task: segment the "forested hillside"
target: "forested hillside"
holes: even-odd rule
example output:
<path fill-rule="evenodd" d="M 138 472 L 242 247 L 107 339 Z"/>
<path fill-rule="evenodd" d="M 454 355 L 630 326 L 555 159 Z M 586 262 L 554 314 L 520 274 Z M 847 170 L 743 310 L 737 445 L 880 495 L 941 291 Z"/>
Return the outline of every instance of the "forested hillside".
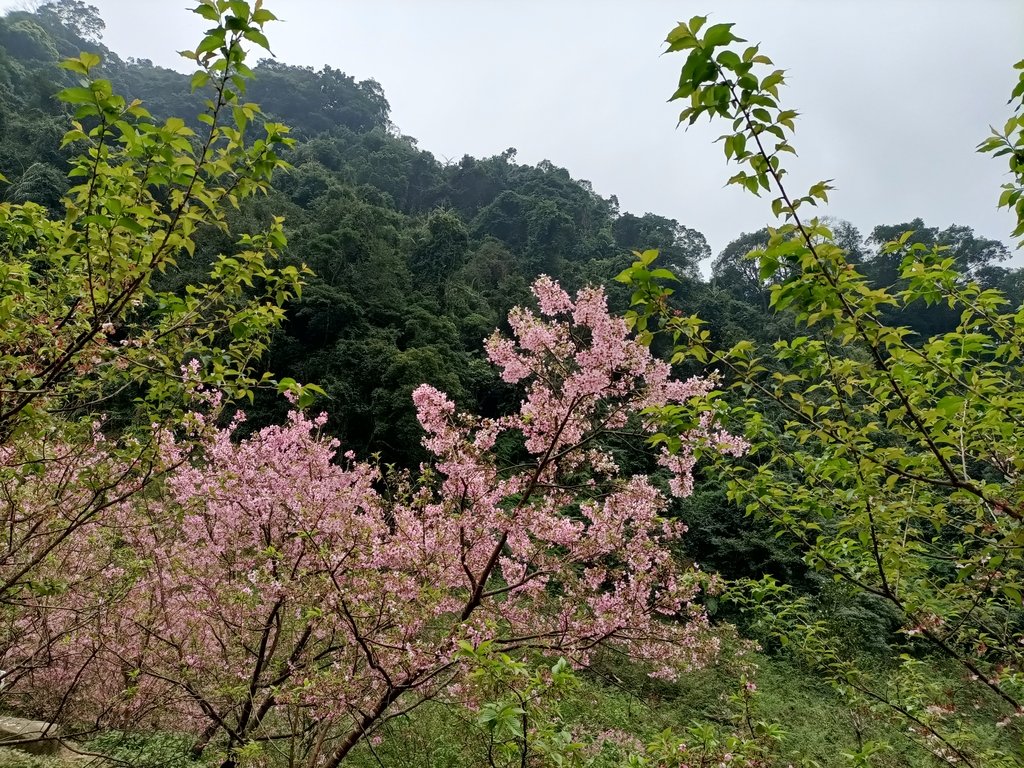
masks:
<path fill-rule="evenodd" d="M 85 335 L 104 327 L 110 346 L 139 349 L 139 357 L 109 369 L 151 366 L 153 376 L 207 357 L 223 361 L 217 379 L 180 382 L 153 394 L 145 374 L 119 379 L 114 371 L 95 391 L 70 388 L 53 410 L 105 423 L 73 434 L 100 452 L 117 430 L 157 417 L 172 419 L 171 440 L 184 441 L 136 477 L 141 461 L 118 452 L 99 463 L 147 499 L 137 512 L 149 521 L 194 514 L 187 495 L 204 488 L 234 512 L 221 511 L 208 536 L 220 537 L 220 550 L 234 548 L 254 563 L 246 566 L 254 586 L 266 576 L 281 592 L 273 599 L 250 592 L 206 597 L 221 613 L 226 627 L 243 626 L 245 611 L 271 611 L 259 643 L 259 662 L 243 675 L 218 677 L 235 656 L 207 663 L 177 636 L 189 619 L 152 623 L 159 610 L 131 591 L 130 576 L 145 571 L 146 563 L 172 563 L 189 551 L 204 552 L 207 540 L 195 529 L 150 540 L 126 523 L 126 501 L 106 501 L 115 483 L 82 505 L 87 512 L 68 529 L 111 508 L 126 528 L 97 556 L 86 548 L 58 556 L 60 539 L 0 586 L 4 606 L 19 605 L 30 592 L 33 606 L 76 587 L 46 581 L 82 557 L 82 573 L 107 574 L 113 604 L 122 591 L 133 615 L 81 640 L 78 626 L 53 621 L 39 610 L 28 619 L 12 607 L 5 615 L 5 651 L 10 660 L 25 652 L 19 633 L 62 638 L 30 652 L 23 678 L 47 693 L 4 699 L 0 688 L 0 708 L 51 718 L 53 707 L 70 729 L 94 716 L 103 731 L 79 739 L 129 765 L 177 765 L 220 759 L 226 765 L 318 765 L 310 755 L 351 760 L 355 765 L 678 765 L 667 761 L 667 727 L 688 730 L 691 748 L 695 739 L 705 738 L 703 755 L 687 765 L 931 765 L 950 757 L 950 764 L 976 753 L 957 746 L 921 753 L 902 734 L 899 720 L 874 719 L 867 706 L 849 708 L 841 697 L 846 684 L 789 646 L 798 642 L 768 628 L 752 603 L 705 580 L 705 571 L 729 580 L 756 579 L 792 596 L 840 640 L 844 652 L 866 665 L 892 670 L 894 685 L 907 684 L 892 659 L 905 652 L 927 668 L 919 673 L 929 686 L 961 686 L 955 663 L 904 641 L 907 616 L 915 609 L 886 601 L 884 593 L 856 589 L 863 562 L 844 571 L 822 566 L 824 530 L 844 526 L 826 515 L 808 528 L 780 525 L 768 514 L 749 514 L 756 503 L 779 491 L 754 484 L 744 494 L 728 484 L 729 470 L 708 470 L 642 449 L 649 408 L 666 407 L 671 418 L 682 419 L 658 434 L 671 446 L 686 449 L 688 439 L 701 450 L 738 456 L 752 446 L 744 461 L 751 467 L 772 467 L 782 477 L 797 477 L 797 464 L 775 465 L 759 435 L 732 443 L 713 430 L 706 415 L 717 411 L 713 401 L 700 415 L 674 413 L 667 368 L 653 359 L 674 356 L 674 374 L 688 383 L 694 397 L 704 397 L 713 384 L 691 384 L 714 368 L 723 401 L 736 410 L 729 428 L 740 436 L 748 425 L 773 424 L 782 430 L 781 444 L 796 457 L 807 439 L 787 422 L 788 389 L 778 405 L 767 398 L 762 409 L 744 410 L 744 400 L 774 374 L 780 386 L 808 393 L 816 386 L 813 373 L 793 386 L 794 351 L 810 338 L 827 346 L 829 335 L 803 326 L 817 303 L 828 299 L 800 296 L 779 302 L 804 265 L 782 254 L 771 269 L 746 255 L 752 251 L 780 248 L 779 231 L 736 232 L 735 239 L 715 255 L 694 221 L 680 222 L 673 211 L 625 212 L 614 195 L 604 197 L 554 159 L 534 165 L 518 164 L 514 147 L 491 157 L 442 162 L 392 123 L 385 88 L 374 80 L 359 81 L 326 65 L 321 70 L 288 65 L 268 58 L 251 65 L 218 42 L 199 44 L 193 63 L 207 73 L 201 81 L 146 61 L 120 58 L 102 44 L 103 20 L 82 0 L 61 0 L 0 16 L 0 201 L 18 214 L 4 214 L 4 249 L 17 256 L 43 247 L 38 244 L 54 237 L 56 252 L 72 254 L 81 242 L 92 243 L 89 226 L 129 229 L 141 244 L 157 242 L 165 231 L 182 239 L 172 261 L 156 253 L 150 265 L 152 282 L 134 284 L 138 271 L 125 265 L 117 286 L 134 285 Z M 369 714 L 423 690 L 427 701 L 444 699 L 435 688 L 457 661 L 441 663 L 442 650 L 392 630 L 395 621 L 428 633 L 453 610 L 451 596 L 437 590 L 404 584 L 394 606 L 381 598 L 380 617 L 371 630 L 359 611 L 376 611 L 368 596 L 380 582 L 413 571 L 412 556 L 401 559 L 403 526 L 422 525 L 423 537 L 500 540 L 491 562 L 463 549 L 461 567 L 468 574 L 470 599 L 465 609 L 454 610 L 466 627 L 479 603 L 492 594 L 470 570 L 486 563 L 488 579 L 501 554 L 504 587 L 490 587 L 506 607 L 499 607 L 465 637 L 485 636 L 495 625 L 514 627 L 513 639 L 495 639 L 495 647 L 512 655 L 494 660 L 463 637 L 459 660 L 475 670 L 461 710 L 453 704 L 463 689 L 438 706 L 386 717 L 384 729 Z M 906 271 L 906 253 L 942 253 L 950 287 L 973 281 L 970 297 L 988 296 L 991 289 L 1005 294 L 1010 307 L 1024 304 L 1024 269 L 1006 267 L 1008 246 L 955 222 L 876 222 L 863 231 L 839 218 L 813 236 L 831 242 L 845 253 L 845 264 L 864 278 L 857 291 L 872 297 L 877 291 L 902 296 L 920 288 L 915 274 Z M 657 594 L 670 582 L 679 593 L 649 609 L 662 616 L 693 611 L 692 621 L 673 623 L 677 647 L 688 647 L 694 661 L 713 655 L 709 648 L 728 648 L 722 662 L 678 679 L 651 681 L 644 665 L 657 660 L 656 632 L 631 602 L 614 603 L 636 626 L 621 632 L 628 653 L 590 653 L 599 644 L 602 623 L 569 602 L 587 591 L 625 591 L 624 583 Z M 569 445 L 544 431 L 544 407 L 586 385 L 530 347 L 530 329 L 623 365 L 606 374 L 616 400 L 587 416 L 630 428 L 610 441 Z M 232 171 L 252 186 L 235 199 L 236 188 L 222 180 L 231 177 L 210 161 L 208 191 L 175 179 L 182 168 L 207 168 L 190 149 L 206 131 L 204 82 L 229 70 L 240 82 L 221 85 L 234 125 L 250 133 L 268 130 L 266 145 L 247 145 L 240 138 L 224 156 Z M 116 170 L 142 168 L 140 178 L 166 159 L 168 176 L 134 191 L 113 181 L 100 193 L 94 183 L 107 156 L 80 154 L 96 124 L 107 130 L 104 114 L 128 114 L 132 108 L 102 101 L 120 93 L 128 106 L 137 98 L 158 126 L 169 118 L 185 119 L 160 137 L 190 159 L 179 164 L 154 147 L 132 154 L 156 129 L 126 128 L 110 117 L 109 132 L 122 131 L 110 150 L 110 179 L 119 178 Z M 317 522 L 310 530 L 254 543 L 241 535 L 246 493 L 257 491 L 287 507 L 310 504 L 319 510 L 323 498 L 344 499 L 340 507 L 377 512 L 380 520 L 352 511 L 359 530 L 337 531 Z M 922 290 L 907 300 L 878 300 L 867 313 L 882 326 L 905 328 L 900 333 L 902 349 L 928 349 L 928 340 L 963 331 L 965 307 Z M 275 570 L 302 537 L 327 536 L 320 549 L 360 551 L 374 542 L 374 557 L 333 571 L 334 586 L 323 592 L 289 593 L 288 579 Z M 689 529 L 677 542 L 635 510 L 617 533 L 592 552 L 561 530 L 556 511 L 566 509 L 565 520 L 594 515 L 599 503 L 624 508 L 643 501 Z M 22 439 L 63 461 L 69 454 L 49 444 L 65 427 L 34 420 L 35 406 L 14 400 L 1 432 L 5 440 Z M 245 29 L 244 44 L 258 50 L 262 37 L 261 5 L 202 2 L 223 40 Z M 132 695 L 109 697 L 105 682 L 82 682 L 70 701 L 60 699 L 57 682 L 79 684 L 73 666 L 87 667 L 113 647 Z M 604 287 L 612 317 L 631 310 L 661 332 L 647 340 L 653 358 L 610 330 L 586 286 Z M 231 422 L 234 405 L 193 423 L 179 405 L 161 411 L 167 398 L 174 399 L 177 385 L 190 397 L 212 402 L 207 386 L 233 394 L 247 414 L 245 424 Z M 1018 721 L 1007 728 L 984 725 L 978 755 L 1004 750 L 1005 762 L 971 764 L 1011 765 L 1021 756 Z M 39 491 L 12 468 L 35 461 L 3 453 L 12 519 Z M 290 657 L 283 650 L 266 650 L 287 600 L 297 599 L 305 629 L 294 629 Z M 487 497 L 488 525 L 477 529 L 450 523 L 474 504 L 474 481 L 503 488 L 502 498 Z M 578 710 L 593 710 L 611 746 L 571 746 L 565 733 L 581 719 Z M 179 690 L 152 682 L 178 673 L 156 672 L 147 682 L 143 660 L 149 645 L 167 645 L 154 669 L 178 669 L 196 663 L 196 679 L 183 675 Z M 320 634 L 320 614 L 336 611 L 354 630 L 350 642 L 360 653 L 335 656 L 338 639 Z M 537 504 L 523 538 L 512 542 L 504 521 L 550 483 L 554 500 Z M 200 590 L 198 570 L 158 587 L 163 610 L 186 613 L 181 590 Z M 450 507 L 452 489 L 426 491 L 431 480 L 409 480 L 419 466 L 436 465 L 450 483 L 461 477 L 464 499 Z M 266 713 L 282 708 L 275 727 L 291 721 L 289 754 L 276 755 L 266 745 L 277 739 L 261 729 Z M 542 610 L 533 591 L 516 603 L 513 573 L 520 573 L 525 584 L 537 570 L 555 602 Z M 209 327 L 193 319 L 203 313 L 189 304 L 172 332 L 146 333 L 194 297 L 210 298 Z M 623 479 L 631 497 L 617 484 L 619 476 L 657 478 L 658 488 L 686 484 L 687 493 L 667 493 L 663 502 Z M 303 656 L 307 643 L 337 667 L 362 670 L 343 685 Z M 82 642 L 61 672 L 50 675 L 44 658 L 63 642 Z M 670 294 L 651 288 L 651 275 L 664 278 L 639 253 L 657 250 L 658 266 L 678 277 Z M 445 394 L 468 419 L 449 433 L 438 414 L 450 413 L 448 401 L 432 400 L 425 384 Z M 317 395 L 315 408 L 329 413 L 324 423 L 289 413 L 298 396 Z M 704 351 L 741 346 L 762 378 L 745 378 L 753 369 Z M 440 562 L 459 557 L 442 548 L 414 566 L 442 582 Z M 310 435 L 336 437 L 346 452 L 344 472 Z M 551 662 L 538 666 L 532 652 L 552 650 L 581 669 L 577 678 Z M 153 207 L 137 231 L 120 217 L 138 199 Z M 200 194 L 180 211 L 208 210 L 180 233 L 178 219 L 164 212 Z M 199 455 L 209 458 L 208 476 L 178 476 L 176 469 Z M 243 572 L 222 558 L 211 556 L 208 566 L 226 584 Z M 152 724 L 162 735 L 118 734 L 106 722 Z M 533 460 L 529 441 L 551 439 L 533 474 L 516 475 Z M 25 347 L 12 342 L 2 350 L 12 370 L 24 364 Z M 686 318 L 701 318 L 700 352 L 681 351 L 697 325 L 685 326 Z M 57 296 L 55 316 L 74 315 L 82 297 Z M 539 304 L 552 320 L 524 320 L 512 308 Z M 543 390 L 546 401 L 519 413 L 525 379 L 532 397 Z M 516 353 L 486 339 L 496 330 L 517 337 Z M 85 380 L 106 363 L 67 362 Z M 158 359 L 143 357 L 143 348 L 178 338 Z M 72 609 L 82 626 L 99 621 L 81 601 Z M 83 74 L 110 83 L 79 96 Z M 851 387 L 848 396 L 868 409 L 881 384 L 874 382 L 863 402 Z M 170 490 L 152 491 L 149 477 L 168 475 Z M 64 373 L 37 385 L 44 392 L 50 386 L 70 386 Z M 67 221 L 68 233 L 58 236 L 42 221 Z M 237 705 L 219 704 L 253 681 Z M 559 725 L 550 728 L 525 722 L 528 713 Z M 21 556 L 10 543 L 0 571 Z M 53 326 L 56 339 L 67 321 L 24 320 Z M 999 615 L 1019 633 L 1020 613 Z M 150 319 L 125 307 L 158 307 Z M 894 430 L 891 445 L 917 444 Z M 266 444 L 244 442 L 272 427 Z M 641 531 L 655 543 L 637 555 Z M 94 66 L 79 53 L 97 51 L 102 62 Z M 98 194 L 109 194 L 116 200 L 91 207 Z M 720 633 L 712 643 L 704 635 L 705 623 Z M 78 119 L 81 136 L 62 137 Z M 192 326 L 204 329 L 194 343 L 187 337 Z M 38 342 L 61 353 L 63 341 Z M 50 576 L 28 577 L 42 563 Z M 818 498 L 800 496 L 806 503 L 830 506 Z M 968 623 L 974 608 L 952 618 Z M 256 691 L 261 676 L 277 680 Z M 533 555 L 524 541 L 543 542 Z M 530 621 L 543 625 L 531 641 Z M 991 701 L 978 699 L 981 710 L 995 709 Z M 5 293 L 17 283 L 5 272 Z M 487 481 L 472 480 L 465 463 Z M 371 468 L 352 461 L 375 457 Z M 590 575 L 594 557 L 604 571 Z M 87 712 L 89 706 L 106 707 L 102 715 Z M 66 68 L 59 63 L 68 57 L 80 63 Z M 685 565 L 679 576 L 668 561 Z M 546 274 L 561 288 L 536 278 Z M 276 235 L 277 217 L 283 217 L 282 231 Z M 835 572 L 855 574 L 844 582 Z M 181 656 L 169 661 L 167 647 Z M 130 562 L 123 548 L 137 552 Z M 280 392 L 293 391 L 291 404 Z M 140 111 L 130 119 L 148 121 Z"/>
<path fill-rule="evenodd" d="M 302 300 L 289 308 L 289 321 L 270 352 L 269 367 L 280 375 L 320 384 L 328 392 L 333 430 L 359 451 L 381 451 L 385 458 L 410 466 L 422 458 L 409 395 L 424 380 L 487 413 L 497 413 L 505 400 L 495 375 L 482 363 L 481 343 L 514 306 L 528 300 L 528 285 L 538 274 L 548 274 L 574 289 L 586 283 L 606 285 L 625 265 L 632 250 L 659 249 L 663 263 L 687 279 L 675 298 L 680 308 L 702 317 L 724 344 L 757 332 L 759 341 L 775 341 L 790 327 L 768 310 L 769 287 L 744 254 L 767 239 L 757 233 L 740 233 L 712 262 L 710 279 L 702 279 L 699 265 L 712 255 L 701 232 L 667 215 L 621 211 L 615 197 L 603 198 L 588 183 L 555 164 L 519 165 L 512 147 L 498 156 L 442 163 L 392 126 L 383 87 L 374 81 L 358 81 L 328 66 L 318 71 L 265 59 L 256 66 L 247 94 L 272 119 L 287 123 L 298 143 L 285 157 L 295 168 L 279 178 L 270 197 L 249 203 L 232 224 L 233 231 L 248 231 L 274 213 L 283 215 L 291 240 L 284 257 L 314 270 Z M 10 202 L 34 201 L 55 208 L 69 183 L 58 147 L 67 116 L 53 94 L 70 79 L 56 67 L 59 58 L 96 48 L 103 56 L 102 72 L 120 93 L 141 100 L 156 117 L 199 114 L 203 98 L 191 94 L 188 76 L 141 61 L 123 61 L 92 38 L 103 23 L 81 4 L 65 3 L 53 12 L 7 14 L 2 23 L 3 110 L 1 170 L 12 182 L 0 192 Z M 1019 301 L 1024 295 L 1023 273 L 1000 265 L 1010 255 L 1004 245 L 978 236 L 968 227 L 946 223 L 939 227 L 917 221 L 880 224 L 865 234 L 844 223 L 842 241 L 878 285 L 893 285 L 899 264 L 878 251 L 894 234 L 914 229 L 914 241 L 951 246 L 958 262 L 988 286 L 1003 288 Z M 956 318 L 940 309 L 922 307 L 900 321 L 925 334 L 947 329 Z M 199 243 L 197 268 L 228 243 L 212 235 Z"/>

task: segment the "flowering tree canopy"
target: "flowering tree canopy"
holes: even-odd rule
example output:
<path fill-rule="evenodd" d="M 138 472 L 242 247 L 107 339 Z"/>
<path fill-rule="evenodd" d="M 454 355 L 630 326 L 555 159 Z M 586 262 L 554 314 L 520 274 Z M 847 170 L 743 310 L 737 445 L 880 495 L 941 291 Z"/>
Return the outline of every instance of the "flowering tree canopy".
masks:
<path fill-rule="evenodd" d="M 714 656 L 717 646 L 698 595 L 715 587 L 714 579 L 676 561 L 670 549 L 685 527 L 661 518 L 667 498 L 647 476 L 623 477 L 605 438 L 610 432 L 647 427 L 642 413 L 647 407 L 681 403 L 711 388 L 707 378 L 679 381 L 608 312 L 602 290 L 584 288 L 574 300 L 549 278 L 534 285 L 540 313 L 516 308 L 509 317 L 514 337 L 492 336 L 486 352 L 506 381 L 526 386 L 519 411 L 492 420 L 461 413 L 443 393 L 425 384 L 413 396 L 433 464 L 412 479 L 360 461 L 318 432 L 326 419 L 293 412 L 286 423 L 234 441 L 237 422 L 211 432 L 202 462 L 179 462 L 172 445 L 165 450 L 169 474 L 159 494 L 113 506 L 105 523 L 111 564 L 103 587 L 119 597 L 64 640 L 47 665 L 31 672 L 32 688 L 71 696 L 87 718 L 102 713 L 110 724 L 145 719 L 158 726 L 205 733 L 204 743 L 226 744 L 229 763 L 245 746 L 288 732 L 300 760 L 336 765 L 365 734 L 400 710 L 459 687 L 461 653 L 486 641 L 506 652 L 539 648 L 584 666 L 597 646 L 610 643 L 651 664 L 652 674 L 671 677 Z M 740 453 L 743 442 L 712 430 L 705 420 L 686 440 Z M 70 588 L 56 599 L 72 614 L 96 603 L 95 590 Z M 671 460 L 672 488 L 684 494 L 691 485 L 691 462 Z"/>

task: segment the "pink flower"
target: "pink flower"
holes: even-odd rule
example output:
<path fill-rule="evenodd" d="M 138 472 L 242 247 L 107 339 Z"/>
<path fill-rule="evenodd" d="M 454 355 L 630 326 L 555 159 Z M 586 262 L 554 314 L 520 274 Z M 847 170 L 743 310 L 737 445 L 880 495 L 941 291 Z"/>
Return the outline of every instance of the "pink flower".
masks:
<path fill-rule="evenodd" d="M 231 729 L 237 739 L 255 738 L 253 711 L 301 710 L 301 716 L 326 728 L 357 722 L 396 693 L 471 698 L 473 681 L 461 675 L 465 648 L 496 647 L 507 653 L 542 651 L 584 667 L 600 644 L 614 645 L 669 680 L 714 658 L 720 644 L 697 597 L 718 589 L 715 579 L 679 562 L 672 553 L 686 526 L 661 518 L 669 502 L 650 477 L 624 475 L 603 441 L 609 432 L 640 421 L 643 409 L 682 403 L 714 386 L 708 379 L 678 380 L 608 312 L 603 291 L 585 288 L 573 299 L 548 277 L 533 285 L 541 314 L 517 308 L 509 316 L 512 338 L 493 335 L 486 352 L 507 382 L 523 386 L 519 409 L 494 420 L 461 412 L 443 392 L 424 384 L 412 393 L 430 461 L 417 476 L 395 473 L 383 484 L 379 470 L 321 433 L 327 417 L 292 412 L 285 423 L 237 440 L 238 419 L 222 430 L 200 412 L 185 420 L 201 444 L 201 454 L 160 434 L 161 491 L 107 508 L 69 540 L 52 567 L 79 575 L 54 601 L 62 610 L 31 615 L 23 633 L 26 658 L 48 632 L 59 631 L 67 640 L 32 680 L 34 694 L 54 702 L 73 680 L 72 716 L 105 718 L 104 726 L 128 727 L 137 721 L 172 730 Z M 7 493 L 28 511 L 46 503 L 63 514 L 88 496 L 92 474 L 117 472 L 116 451 L 104 449 L 99 432 L 85 459 L 73 450 L 53 471 L 73 470 L 70 483 L 27 477 Z M 658 457 L 675 495 L 690 493 L 698 449 L 743 452 L 745 443 L 719 430 L 709 416 L 681 439 L 680 451 Z M 193 384 L 198 404 L 220 402 L 202 387 L 198 362 L 190 361 L 181 372 Z M 511 464 L 495 448 L 503 440 L 523 446 Z M 68 498 L 52 499 L 57 486 L 72 488 Z"/>

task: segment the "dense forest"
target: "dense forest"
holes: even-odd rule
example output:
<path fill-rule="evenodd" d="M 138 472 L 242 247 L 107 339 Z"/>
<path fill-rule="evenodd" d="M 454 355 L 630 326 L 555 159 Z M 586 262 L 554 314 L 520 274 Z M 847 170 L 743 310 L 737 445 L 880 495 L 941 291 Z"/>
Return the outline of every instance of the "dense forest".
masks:
<path fill-rule="evenodd" d="M 60 724 L 59 756 L 0 749 L 0 764 L 52 767 L 89 756 L 105 765 L 523 765 L 1022 765 L 1020 559 L 1018 390 L 1024 270 L 1005 267 L 1011 248 L 954 222 L 881 222 L 865 233 L 838 217 L 800 223 L 797 198 L 779 197 L 790 223 L 740 233 L 716 256 L 694 222 L 625 210 L 555 163 L 517 164 L 516 151 L 443 163 L 397 129 L 378 82 L 257 57 L 270 11 L 241 1 L 199 3 L 214 28 L 192 54 L 197 78 L 119 55 L 102 45 L 103 19 L 82 0 L 60 0 L 0 17 L 0 267 L 2 479 L 6 548 L 0 559 L 3 669 L 0 710 Z M 741 85 L 759 56 L 731 54 L 729 25 L 690 24 L 669 35 L 670 50 L 689 52 L 677 97 L 724 118 L 754 98 L 726 151 L 757 179 L 782 183 L 774 158 L 751 149 L 760 119 L 782 143 L 787 122 L 775 101 L 773 74 L 731 95 L 714 78 L 732 70 Z M 310 529 L 247 540 L 247 494 L 284 509 L 319 509 Z M 350 552 L 317 590 L 288 591 L 309 566 L 292 549 L 323 534 L 313 550 Z M 156 619 L 194 603 L 219 606 L 220 631 L 207 619 Z M 439 548 L 414 563 L 402 535 L 413 528 Z M 931 491 L 920 451 L 951 477 Z M 206 593 L 202 579 L 251 585 L 229 595 Z M 583 375 L 596 357 L 607 382 L 596 395 Z M 545 422 L 574 391 L 578 397 L 556 431 Z M 467 585 L 448 587 L 447 559 L 468 577 Z M 465 635 L 442 636 L 447 615 L 460 616 Z M 677 654 L 685 674 L 657 674 Z M 472 542 L 499 541 L 489 562 Z M 573 407 L 597 397 L 578 426 Z M 640 338 L 618 335 L 623 314 Z M 494 593 L 494 613 L 473 612 Z"/>

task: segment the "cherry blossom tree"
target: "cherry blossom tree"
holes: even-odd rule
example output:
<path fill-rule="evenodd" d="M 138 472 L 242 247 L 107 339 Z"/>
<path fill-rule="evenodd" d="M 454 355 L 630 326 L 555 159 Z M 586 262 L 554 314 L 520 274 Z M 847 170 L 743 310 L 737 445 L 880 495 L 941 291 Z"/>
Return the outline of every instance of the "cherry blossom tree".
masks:
<path fill-rule="evenodd" d="M 509 315 L 513 338 L 493 335 L 486 352 L 507 382 L 524 386 L 525 398 L 514 414 L 491 419 L 461 413 L 443 393 L 425 384 L 413 396 L 432 462 L 412 478 L 362 462 L 319 433 L 326 419 L 293 412 L 286 423 L 237 442 L 236 423 L 213 432 L 202 462 L 184 462 L 171 472 L 160 493 L 114 507 L 111 515 L 110 560 L 125 563 L 107 570 L 105 586 L 119 597 L 68 638 L 49 666 L 34 673 L 31 687 L 76 703 L 79 717 L 103 716 L 108 726 L 142 722 L 201 734 L 196 751 L 222 750 L 226 767 L 261 749 L 285 750 L 293 764 L 337 766 L 376 727 L 428 698 L 464 694 L 463 651 L 485 642 L 507 654 L 539 650 L 584 666 L 599 646 L 612 644 L 668 679 L 715 657 L 717 642 L 699 598 L 716 587 L 715 579 L 677 561 L 671 548 L 686 528 L 661 517 L 668 500 L 651 477 L 623 476 L 606 439 L 612 433 L 645 434 L 644 409 L 684 403 L 712 387 L 709 378 L 673 379 L 668 367 L 628 334 L 625 322 L 609 315 L 602 290 L 584 288 L 574 300 L 549 278 L 534 284 L 540 313 L 518 308 Z M 744 443 L 716 430 L 706 416 L 687 436 L 684 451 L 664 460 L 674 493 L 689 492 L 693 449 L 700 446 L 740 453 Z M 64 601 L 97 602 L 89 589 L 64 593 Z M 179 462 L 172 445 L 165 461 Z"/>

